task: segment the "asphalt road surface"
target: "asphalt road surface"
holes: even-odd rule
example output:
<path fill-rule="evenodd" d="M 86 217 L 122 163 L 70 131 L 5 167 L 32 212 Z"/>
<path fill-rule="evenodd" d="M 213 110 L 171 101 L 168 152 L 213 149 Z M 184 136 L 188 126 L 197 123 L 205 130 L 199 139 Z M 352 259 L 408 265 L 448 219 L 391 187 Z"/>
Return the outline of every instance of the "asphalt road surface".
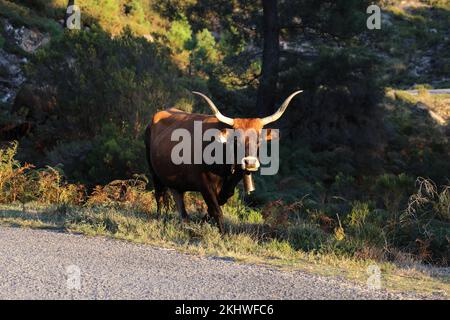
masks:
<path fill-rule="evenodd" d="M 390 299 L 415 298 L 410 294 L 394 294 L 381 290 L 368 289 L 338 278 L 324 277 L 298 271 L 282 271 L 275 268 L 238 263 L 224 259 L 193 256 L 147 245 L 141 245 L 100 237 L 91 237 L 50 231 L 16 228 L 0 227 L 0 299 Z"/>

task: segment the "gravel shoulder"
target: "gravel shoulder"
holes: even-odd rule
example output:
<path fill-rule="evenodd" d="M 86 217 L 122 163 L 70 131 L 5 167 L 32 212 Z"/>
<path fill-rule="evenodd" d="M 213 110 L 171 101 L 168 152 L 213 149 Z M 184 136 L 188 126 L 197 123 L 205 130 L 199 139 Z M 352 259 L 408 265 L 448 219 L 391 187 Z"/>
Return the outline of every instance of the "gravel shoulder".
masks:
<path fill-rule="evenodd" d="M 50 231 L 22 228 L 0 227 L 0 299 L 204 299 L 412 299 L 421 297 L 410 293 L 394 293 L 383 290 L 374 290 L 337 278 L 324 277 L 300 271 L 284 271 L 263 266 L 238 263 L 218 258 L 195 256 L 159 248 L 100 237 L 91 237 Z M 80 275 L 79 290 L 76 275 L 79 269 Z"/>

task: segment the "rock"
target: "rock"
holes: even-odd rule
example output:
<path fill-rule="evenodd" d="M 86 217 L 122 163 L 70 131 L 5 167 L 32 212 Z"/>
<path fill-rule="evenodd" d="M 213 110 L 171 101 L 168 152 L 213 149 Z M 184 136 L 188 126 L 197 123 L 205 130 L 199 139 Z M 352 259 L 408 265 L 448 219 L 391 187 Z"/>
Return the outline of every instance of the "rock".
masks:
<path fill-rule="evenodd" d="M 14 28 L 14 26 L 6 20 L 3 20 L 4 28 L 7 38 L 12 39 L 15 44 L 25 51 L 29 53 L 34 53 L 38 49 L 44 45 L 48 44 L 50 41 L 50 35 L 47 33 L 43 33 L 35 29 L 31 29 L 24 26 L 18 28 Z"/>
<path fill-rule="evenodd" d="M 17 56 L 13 54 L 8 53 L 2 49 L 0 49 L 0 101 L 4 103 L 9 103 L 13 100 L 15 96 L 17 91 L 24 82 L 25 81 L 25 77 L 22 71 L 21 66 L 24 61 Z"/>
<path fill-rule="evenodd" d="M 50 38 L 48 34 L 44 34 L 34 30 L 27 29 L 23 27 L 18 31 L 22 34 L 19 37 L 18 44 L 21 48 L 27 52 L 32 53 L 33 53 L 39 48 L 44 45 L 48 44 L 50 42 Z"/>
<path fill-rule="evenodd" d="M 22 65 L 28 63 L 28 59 L 8 52 L 0 48 L 0 102 L 8 104 L 14 101 L 17 92 L 26 79 L 22 70 Z M 3 26 L 4 31 L 3 35 L 9 44 L 15 44 L 23 50 L 29 53 L 34 53 L 37 49 L 50 42 L 50 35 L 47 33 L 43 33 L 37 30 L 28 28 L 24 26 L 17 28 L 14 27 L 8 20 L 0 18 L 0 26 Z"/>
<path fill-rule="evenodd" d="M 146 34 L 142 36 L 149 42 L 154 42 L 154 37 L 150 34 Z"/>

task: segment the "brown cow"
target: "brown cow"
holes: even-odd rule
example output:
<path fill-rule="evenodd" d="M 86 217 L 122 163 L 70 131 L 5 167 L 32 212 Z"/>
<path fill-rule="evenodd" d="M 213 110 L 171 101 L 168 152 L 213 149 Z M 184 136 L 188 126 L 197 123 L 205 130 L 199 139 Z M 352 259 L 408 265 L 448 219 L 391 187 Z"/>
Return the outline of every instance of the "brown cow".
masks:
<path fill-rule="evenodd" d="M 147 126 L 145 134 L 146 154 L 155 189 L 158 216 L 160 214 L 165 194 L 169 188 L 173 195 L 179 212 L 183 220 L 188 220 L 184 202 L 184 192 L 189 191 L 195 191 L 201 193 L 207 205 L 209 217 L 214 217 L 222 234 L 224 231 L 221 207 L 233 194 L 236 186 L 243 177 L 244 173 L 258 170 L 259 164 L 257 153 L 249 154 L 249 140 L 246 132 L 255 132 L 258 140 L 262 137 L 268 140 L 272 139 L 270 133 L 261 135 L 264 126 L 279 119 L 285 111 L 293 97 L 303 91 L 297 91 L 290 95 L 273 115 L 265 118 L 233 119 L 222 115 L 212 101 L 206 96 L 197 92 L 193 92 L 204 98 L 213 112 L 215 116 L 188 113 L 173 108 L 158 112 L 154 115 L 151 123 Z M 173 148 L 177 145 L 178 141 L 172 141 L 172 135 L 175 129 L 183 129 L 187 132 L 194 133 L 195 122 L 201 123 L 202 133 L 209 129 L 216 129 L 220 134 L 216 139 L 224 143 L 224 148 L 229 140 L 227 135 L 228 129 L 241 130 L 244 134 L 240 137 L 238 143 L 245 145 L 245 154 L 243 158 L 237 159 L 231 164 L 221 164 L 217 163 L 209 164 L 202 163 L 198 164 L 187 163 L 175 164 L 171 157 Z M 196 144 L 193 135 L 191 145 Z M 201 142 L 202 151 L 206 143 Z"/>

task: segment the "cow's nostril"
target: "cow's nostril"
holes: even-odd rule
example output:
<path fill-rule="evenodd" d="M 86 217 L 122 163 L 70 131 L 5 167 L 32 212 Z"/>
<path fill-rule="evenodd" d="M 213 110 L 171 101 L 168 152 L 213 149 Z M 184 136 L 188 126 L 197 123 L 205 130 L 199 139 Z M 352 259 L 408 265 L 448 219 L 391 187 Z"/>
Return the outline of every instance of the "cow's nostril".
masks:
<path fill-rule="evenodd" d="M 259 168 L 259 162 L 257 158 L 253 157 L 246 157 L 242 159 L 242 169 L 246 170 L 255 171 Z"/>

